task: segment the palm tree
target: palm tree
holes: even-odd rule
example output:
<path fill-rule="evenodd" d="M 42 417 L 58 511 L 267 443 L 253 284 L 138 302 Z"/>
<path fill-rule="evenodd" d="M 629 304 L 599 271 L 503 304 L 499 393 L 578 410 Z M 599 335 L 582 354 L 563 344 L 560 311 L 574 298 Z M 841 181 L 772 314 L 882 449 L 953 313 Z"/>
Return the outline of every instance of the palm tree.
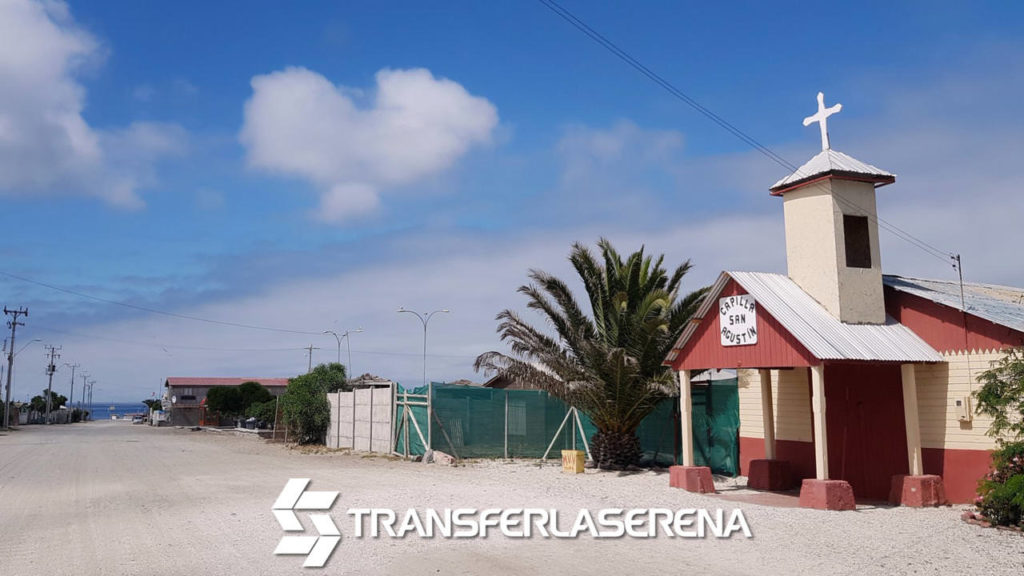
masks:
<path fill-rule="evenodd" d="M 603 262 L 597 261 L 587 247 L 574 243 L 569 258 L 584 285 L 590 304 L 590 316 L 584 312 L 564 282 L 540 270 L 530 270 L 531 283 L 517 290 L 528 297 L 528 307 L 541 313 L 557 334 L 556 338 L 524 321 L 516 312 L 507 309 L 497 315 L 499 335 L 511 347 L 511 355 L 492 351 L 478 356 L 475 369 L 498 373 L 542 388 L 587 414 L 598 430 L 591 441 L 591 451 L 600 468 L 622 469 L 639 461 L 641 450 L 636 432 L 641 422 L 662 399 L 677 393 L 678 387 L 669 369 L 661 364 L 708 290 L 704 287 L 679 299 L 680 283 L 692 266 L 687 260 L 670 275 L 663 267 L 664 256 L 645 256 L 643 247 L 624 261 L 606 238 L 597 242 Z"/>

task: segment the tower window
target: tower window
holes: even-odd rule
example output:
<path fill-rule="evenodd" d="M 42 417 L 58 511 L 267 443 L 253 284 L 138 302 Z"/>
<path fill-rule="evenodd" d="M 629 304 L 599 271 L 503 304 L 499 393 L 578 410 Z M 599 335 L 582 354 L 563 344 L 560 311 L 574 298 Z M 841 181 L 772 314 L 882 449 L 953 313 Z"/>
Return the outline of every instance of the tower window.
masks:
<path fill-rule="evenodd" d="M 868 217 L 864 216 L 844 215 L 843 222 L 845 241 L 846 265 L 851 268 L 872 268 Z"/>

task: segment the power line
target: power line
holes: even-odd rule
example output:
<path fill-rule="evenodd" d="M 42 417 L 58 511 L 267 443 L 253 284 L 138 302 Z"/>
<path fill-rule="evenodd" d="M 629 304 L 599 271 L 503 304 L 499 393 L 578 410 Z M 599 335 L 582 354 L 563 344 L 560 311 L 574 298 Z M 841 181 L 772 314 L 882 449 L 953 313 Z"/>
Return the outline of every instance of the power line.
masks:
<path fill-rule="evenodd" d="M 644 76 L 760 153 L 783 167 L 795 173 L 801 172 L 798 167 L 691 97 L 660 75 L 655 72 L 554 0 L 537 0 L 543 5 L 596 43 L 600 45 Z M 954 254 L 937 248 L 905 231 L 893 224 L 875 215 L 871 218 L 880 226 L 905 241 L 919 248 L 930 255 L 948 263 L 956 258 Z M 856 204 L 834 191 L 832 195 L 848 207 L 856 208 L 863 216 L 868 214 Z"/>
<path fill-rule="evenodd" d="M 228 348 L 193 346 L 148 342 L 110 337 L 73 331 L 62 330 L 34 324 L 33 329 L 93 340 L 98 340 L 131 345 L 163 349 L 194 351 L 229 352 L 284 352 L 307 351 L 308 346 L 273 348 Z M 354 347 L 353 352 L 360 354 L 403 357 L 421 357 L 421 353 L 403 352 L 393 352 L 378 350 L 361 350 Z M 461 359 L 472 359 L 476 357 L 471 355 L 454 355 L 436 354 L 430 353 L 427 357 L 436 358 Z"/>
<path fill-rule="evenodd" d="M 91 340 L 99 340 L 132 345 L 166 349 L 175 349 L 197 351 L 230 352 L 277 352 L 305 350 L 305 347 L 265 348 L 227 348 L 192 346 L 156 343 L 114 338 L 78 332 L 55 329 L 43 326 L 33 325 L 33 329 L 90 339 Z"/>
<path fill-rule="evenodd" d="M 320 332 L 307 331 L 261 326 L 206 318 L 176 313 L 104 298 L 69 289 L 5 272 L 0 272 L 1 276 L 40 286 L 57 291 L 100 302 L 124 307 L 149 313 L 182 319 L 227 326 L 250 329 L 306 335 L 320 335 Z"/>

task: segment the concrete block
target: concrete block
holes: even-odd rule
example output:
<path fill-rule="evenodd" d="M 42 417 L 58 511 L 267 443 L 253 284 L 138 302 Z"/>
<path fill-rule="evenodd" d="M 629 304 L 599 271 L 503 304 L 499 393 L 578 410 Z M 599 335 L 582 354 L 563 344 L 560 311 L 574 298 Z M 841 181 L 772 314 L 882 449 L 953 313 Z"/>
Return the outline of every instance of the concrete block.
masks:
<path fill-rule="evenodd" d="M 691 466 L 672 466 L 670 469 L 670 486 L 683 489 L 690 492 L 703 493 L 715 493 L 715 489 L 712 474 L 709 467 Z"/>
<path fill-rule="evenodd" d="M 892 479 L 889 501 L 893 504 L 911 507 L 935 507 L 948 504 L 941 475 L 921 475 L 917 476 L 901 475 L 894 475 Z"/>
<path fill-rule="evenodd" d="M 849 483 L 843 480 L 828 480 L 804 479 L 802 483 L 799 500 L 800 507 L 831 511 L 856 510 L 856 504 L 852 487 Z"/>

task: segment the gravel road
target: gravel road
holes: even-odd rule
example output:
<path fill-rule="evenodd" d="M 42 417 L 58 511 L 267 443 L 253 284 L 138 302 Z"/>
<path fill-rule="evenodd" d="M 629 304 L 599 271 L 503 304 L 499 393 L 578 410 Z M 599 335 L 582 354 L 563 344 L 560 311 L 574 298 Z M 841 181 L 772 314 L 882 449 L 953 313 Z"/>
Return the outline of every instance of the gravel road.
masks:
<path fill-rule="evenodd" d="M 554 465 L 542 468 L 523 462 L 482 462 L 459 467 L 420 464 L 354 454 L 304 452 L 229 433 L 147 427 L 112 421 L 50 427 L 30 426 L 0 436 L 0 573 L 15 575 L 93 575 L 300 574 L 547 574 L 700 573 L 705 575 L 832 574 L 1015 574 L 1024 574 L 1024 536 L 971 526 L 959 521 L 960 507 L 921 510 L 864 507 L 855 512 L 835 513 L 744 504 L 670 489 L 665 473 L 616 474 L 590 471 L 580 476 L 563 475 Z M 492 534 L 488 539 L 355 538 L 347 508 L 556 508 L 572 519 L 581 508 L 742 508 L 754 538 L 656 539 L 511 539 Z M 344 537 L 323 572 L 301 568 L 302 557 L 271 555 L 283 533 L 270 509 L 288 478 L 312 478 L 310 489 L 341 491 L 332 513 Z"/>

